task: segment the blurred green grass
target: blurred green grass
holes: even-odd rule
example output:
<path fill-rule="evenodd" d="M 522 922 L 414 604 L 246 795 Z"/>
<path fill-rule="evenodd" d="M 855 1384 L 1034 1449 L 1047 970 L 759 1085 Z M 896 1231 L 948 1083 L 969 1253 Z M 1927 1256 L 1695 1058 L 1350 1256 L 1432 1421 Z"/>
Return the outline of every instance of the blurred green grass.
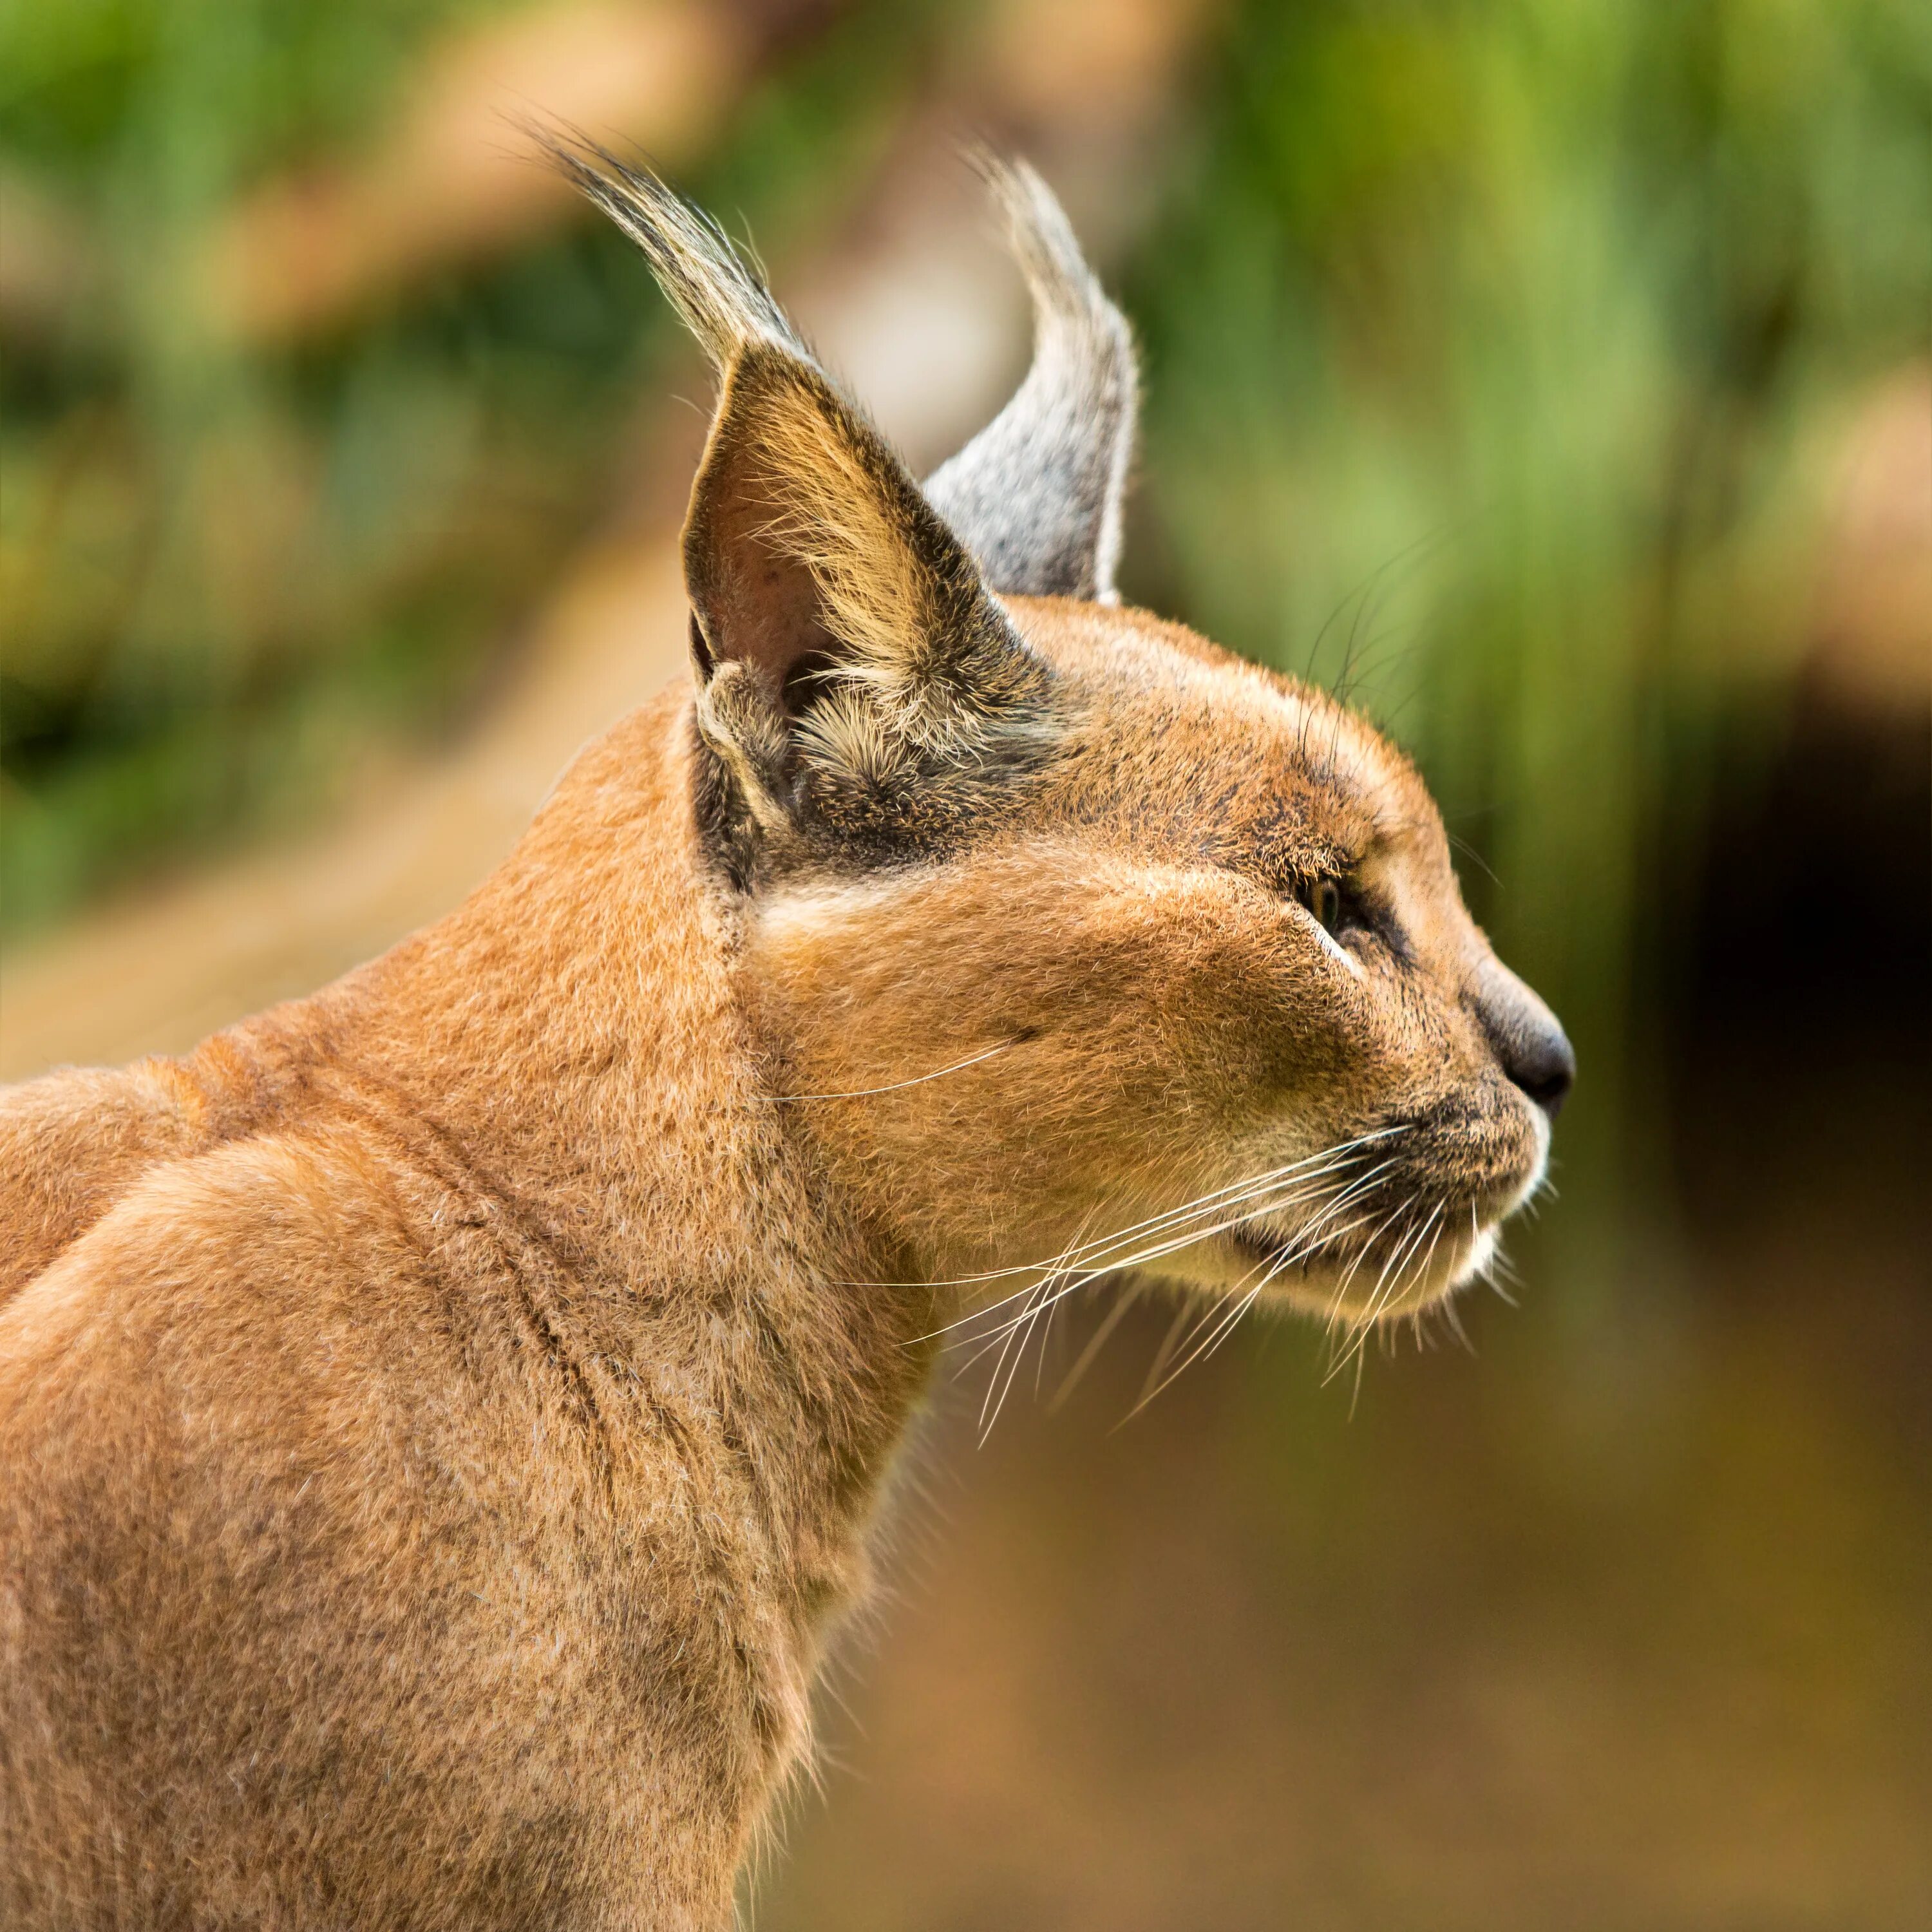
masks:
<path fill-rule="evenodd" d="M 0 310 L 0 934 L 28 932 L 174 858 L 313 814 L 350 792 L 372 758 L 460 720 L 570 546 L 604 514 L 652 357 L 678 346 L 660 304 L 644 301 L 634 250 L 605 224 L 556 223 L 507 251 L 445 266 L 290 341 L 253 342 L 222 326 L 206 302 L 208 241 L 224 212 L 277 172 L 368 140 L 439 31 L 520 10 L 502 1 L 78 0 L 60 8 L 8 0 L 0 17 L 0 203 L 30 274 Z M 836 20 L 752 85 L 694 178 L 705 194 L 770 232 L 802 232 L 846 190 L 924 42 L 928 9 L 872 6 Z"/>
<path fill-rule="evenodd" d="M 1932 24 L 1912 0 L 1705 0 L 1687 6 L 1533 0 L 1460 5 L 1316 0 L 1232 8 L 1127 283 L 1152 364 L 1138 586 L 1234 645 L 1348 687 L 1407 739 L 1513 890 L 1483 909 L 1580 991 L 1624 950 L 1657 843 L 1648 767 L 1709 708 L 1789 671 L 1804 429 L 1852 384 L 1923 345 L 1932 278 Z M 4 925 L 38 924 L 164 850 L 322 786 L 346 736 L 447 716 L 608 482 L 612 435 L 662 317 L 638 304 L 620 239 L 584 224 L 424 286 L 291 349 L 249 349 L 212 334 L 195 298 L 196 250 L 220 210 L 270 174 L 368 138 L 435 32 L 515 10 L 505 0 L 8 2 L 0 10 L 0 172 L 14 223 L 69 259 L 66 298 L 52 314 L 7 316 L 0 546 L 6 589 Z M 830 195 L 872 124 L 942 51 L 952 7 L 861 8 L 822 28 L 754 92 L 699 182 L 759 220 Z"/>

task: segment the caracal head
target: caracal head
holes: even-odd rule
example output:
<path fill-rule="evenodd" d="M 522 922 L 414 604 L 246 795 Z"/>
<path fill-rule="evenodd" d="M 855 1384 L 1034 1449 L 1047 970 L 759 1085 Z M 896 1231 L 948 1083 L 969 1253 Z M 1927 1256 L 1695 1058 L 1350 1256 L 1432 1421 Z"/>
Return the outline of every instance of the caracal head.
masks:
<path fill-rule="evenodd" d="M 1035 364 L 1006 412 L 922 486 L 915 483 L 715 230 L 650 177 L 585 151 L 567 164 L 634 238 L 719 368 L 722 392 L 685 534 L 695 686 L 691 734 L 694 825 L 706 870 L 740 936 L 736 970 L 770 1096 L 884 1251 L 983 1304 L 1048 1270 L 1057 1285 L 1139 1269 L 1219 1292 L 1268 1297 L 1357 1325 L 1424 1308 L 1486 1265 L 1501 1224 L 1537 1187 L 1574 1062 L 1556 1018 L 1498 960 L 1463 906 L 1439 814 L 1412 766 L 1359 716 L 1316 689 L 1238 659 L 1181 628 L 1118 604 L 1112 587 L 1136 394 L 1131 343 L 1046 189 L 1025 169 L 992 170 L 1036 304 Z"/>

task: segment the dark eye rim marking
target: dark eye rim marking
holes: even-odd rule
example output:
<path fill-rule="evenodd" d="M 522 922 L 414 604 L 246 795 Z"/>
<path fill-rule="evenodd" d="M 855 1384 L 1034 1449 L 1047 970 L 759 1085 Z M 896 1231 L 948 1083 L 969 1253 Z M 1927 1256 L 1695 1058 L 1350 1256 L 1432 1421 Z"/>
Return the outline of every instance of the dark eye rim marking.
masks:
<path fill-rule="evenodd" d="M 1336 944 L 1346 946 L 1356 941 L 1371 939 L 1380 943 L 1400 964 L 1412 964 L 1412 956 L 1406 937 L 1391 912 L 1352 884 L 1346 876 L 1330 871 L 1297 877 L 1290 886 L 1290 895 Z"/>
<path fill-rule="evenodd" d="M 1289 900 L 1308 915 L 1336 945 L 1359 955 L 1366 946 L 1379 947 L 1398 968 L 1414 968 L 1418 962 L 1392 903 L 1362 875 L 1367 855 L 1333 848 L 1292 856 L 1267 851 L 1231 854 L 1219 862 L 1260 886 L 1279 903 Z"/>
<path fill-rule="evenodd" d="M 1360 898 L 1340 877 L 1330 873 L 1296 878 L 1291 890 L 1294 899 L 1331 938 L 1339 941 L 1349 932 L 1373 932 L 1376 925 Z"/>
<path fill-rule="evenodd" d="M 1304 883 L 1297 894 L 1304 906 L 1331 937 L 1337 936 L 1341 922 L 1342 898 L 1340 882 L 1331 878 L 1322 877 Z"/>

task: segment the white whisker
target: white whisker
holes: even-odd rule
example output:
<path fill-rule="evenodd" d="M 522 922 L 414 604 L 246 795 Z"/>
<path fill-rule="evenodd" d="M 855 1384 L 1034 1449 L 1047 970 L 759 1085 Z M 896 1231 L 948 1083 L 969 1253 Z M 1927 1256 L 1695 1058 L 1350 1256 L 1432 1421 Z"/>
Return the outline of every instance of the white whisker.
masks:
<path fill-rule="evenodd" d="M 1232 1183 L 1132 1225 L 1092 1244 L 1095 1252 L 1124 1244 L 1198 1213 L 1218 1211 L 1292 1176 L 1316 1179 L 1346 1163 L 1346 1157 L 1361 1148 L 1407 1130 L 1405 1123 L 1360 1136 L 1275 1169 Z M 842 1286 L 908 1288 L 968 1287 L 1016 1276 L 1039 1274 L 1047 1264 L 1031 1262 L 939 1280 L 842 1282 Z M 1090 1257 L 1082 1254 L 1074 1258 L 1084 1262 Z"/>
<path fill-rule="evenodd" d="M 1193 1231 L 1130 1256 L 1110 1258 L 1101 1264 L 1082 1269 L 1054 1293 L 1056 1300 L 1109 1274 L 1129 1271 L 1196 1244 L 1217 1234 L 1243 1225 L 1256 1216 L 1314 1196 L 1299 1188 L 1222 1222 Z M 943 1334 L 996 1312 L 1022 1293 L 1030 1295 L 1032 1290 L 1025 1290 L 970 1314 L 936 1333 Z M 1032 1311 L 1030 1301 L 1019 1313 L 1005 1318 L 1005 1327 L 1018 1326 L 1028 1320 Z M 1366 1184 L 1386 1162 L 1347 1186 L 1358 1187 Z"/>
<path fill-rule="evenodd" d="M 1400 1267 L 1404 1257 L 1430 1224 L 1426 1221 L 1412 1227 L 1402 1235 L 1384 1263 L 1364 1312 L 1350 1324 L 1347 1345 L 1324 1379 L 1324 1386 L 1354 1357 L 1360 1360 L 1367 1335 L 1372 1329 L 1393 1270 Z M 1412 1196 L 1401 1212 L 1414 1204 Z M 1402 1276 L 1398 1274 L 1394 1279 L 1399 1282 Z M 1359 1390 L 1359 1372 L 1356 1386 Z"/>
<path fill-rule="evenodd" d="M 1102 1320 L 1046 1407 L 1048 1414 L 1054 1414 L 1061 1407 L 1142 1291 L 1139 1282 L 1129 1282 L 1118 1292 Z"/>
<path fill-rule="evenodd" d="M 839 1092 L 800 1094 L 759 1094 L 750 1096 L 764 1104 L 855 1100 L 887 1094 L 926 1084 L 981 1063 L 1007 1050 L 1018 1042 L 1017 1036 L 1001 1041 L 989 1048 L 929 1072 L 869 1088 Z"/>
<path fill-rule="evenodd" d="M 1242 1295 L 1237 1289 L 1215 1304 L 1203 1322 L 1214 1321 L 1214 1331 L 1197 1341 L 1174 1368 L 1147 1390 L 1116 1427 L 1124 1426 L 1185 1371 L 1192 1362 L 1211 1349 L 1253 1303 L 1264 1284 L 1258 1283 Z M 1234 1304 L 1229 1312 L 1228 1304 Z"/>
<path fill-rule="evenodd" d="M 1266 1188 L 1256 1188 L 1255 1193 L 1267 1197 L 1224 1220 L 1192 1229 L 1125 1256 L 1109 1253 L 1108 1250 L 1125 1244 L 1118 1238 L 1092 1244 L 1081 1253 L 1078 1271 L 1072 1271 L 1060 1294 L 1070 1293 L 1108 1274 L 1130 1271 L 1244 1224 L 1257 1216 L 1307 1199 L 1318 1198 L 1328 1190 L 1315 1184 L 1328 1179 L 1330 1169 L 1316 1174 L 1298 1176 L 1283 1191 L 1270 1194 Z M 934 1340 L 997 1314 L 1015 1300 L 1031 1295 L 1034 1283 L 971 1312 L 916 1340 Z M 1384 1162 L 1346 1186 L 1360 1186 L 1388 1164 Z M 1062 1269 L 1064 1259 L 1046 1266 L 1048 1276 Z M 1005 1318 L 1014 1323 L 1025 1318 L 1022 1312 Z M 1231 1204 L 1223 1202 L 1214 1211 L 1222 1210 Z"/>

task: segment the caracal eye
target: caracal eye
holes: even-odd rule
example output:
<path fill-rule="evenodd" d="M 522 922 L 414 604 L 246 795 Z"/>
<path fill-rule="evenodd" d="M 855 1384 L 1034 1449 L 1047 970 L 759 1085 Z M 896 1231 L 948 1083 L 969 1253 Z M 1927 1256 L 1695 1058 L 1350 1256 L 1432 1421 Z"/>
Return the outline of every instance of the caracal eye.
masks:
<path fill-rule="evenodd" d="M 1299 888 L 1296 896 L 1330 938 L 1335 936 L 1340 921 L 1342 898 L 1340 886 L 1333 880 L 1326 878 L 1304 882 Z"/>

